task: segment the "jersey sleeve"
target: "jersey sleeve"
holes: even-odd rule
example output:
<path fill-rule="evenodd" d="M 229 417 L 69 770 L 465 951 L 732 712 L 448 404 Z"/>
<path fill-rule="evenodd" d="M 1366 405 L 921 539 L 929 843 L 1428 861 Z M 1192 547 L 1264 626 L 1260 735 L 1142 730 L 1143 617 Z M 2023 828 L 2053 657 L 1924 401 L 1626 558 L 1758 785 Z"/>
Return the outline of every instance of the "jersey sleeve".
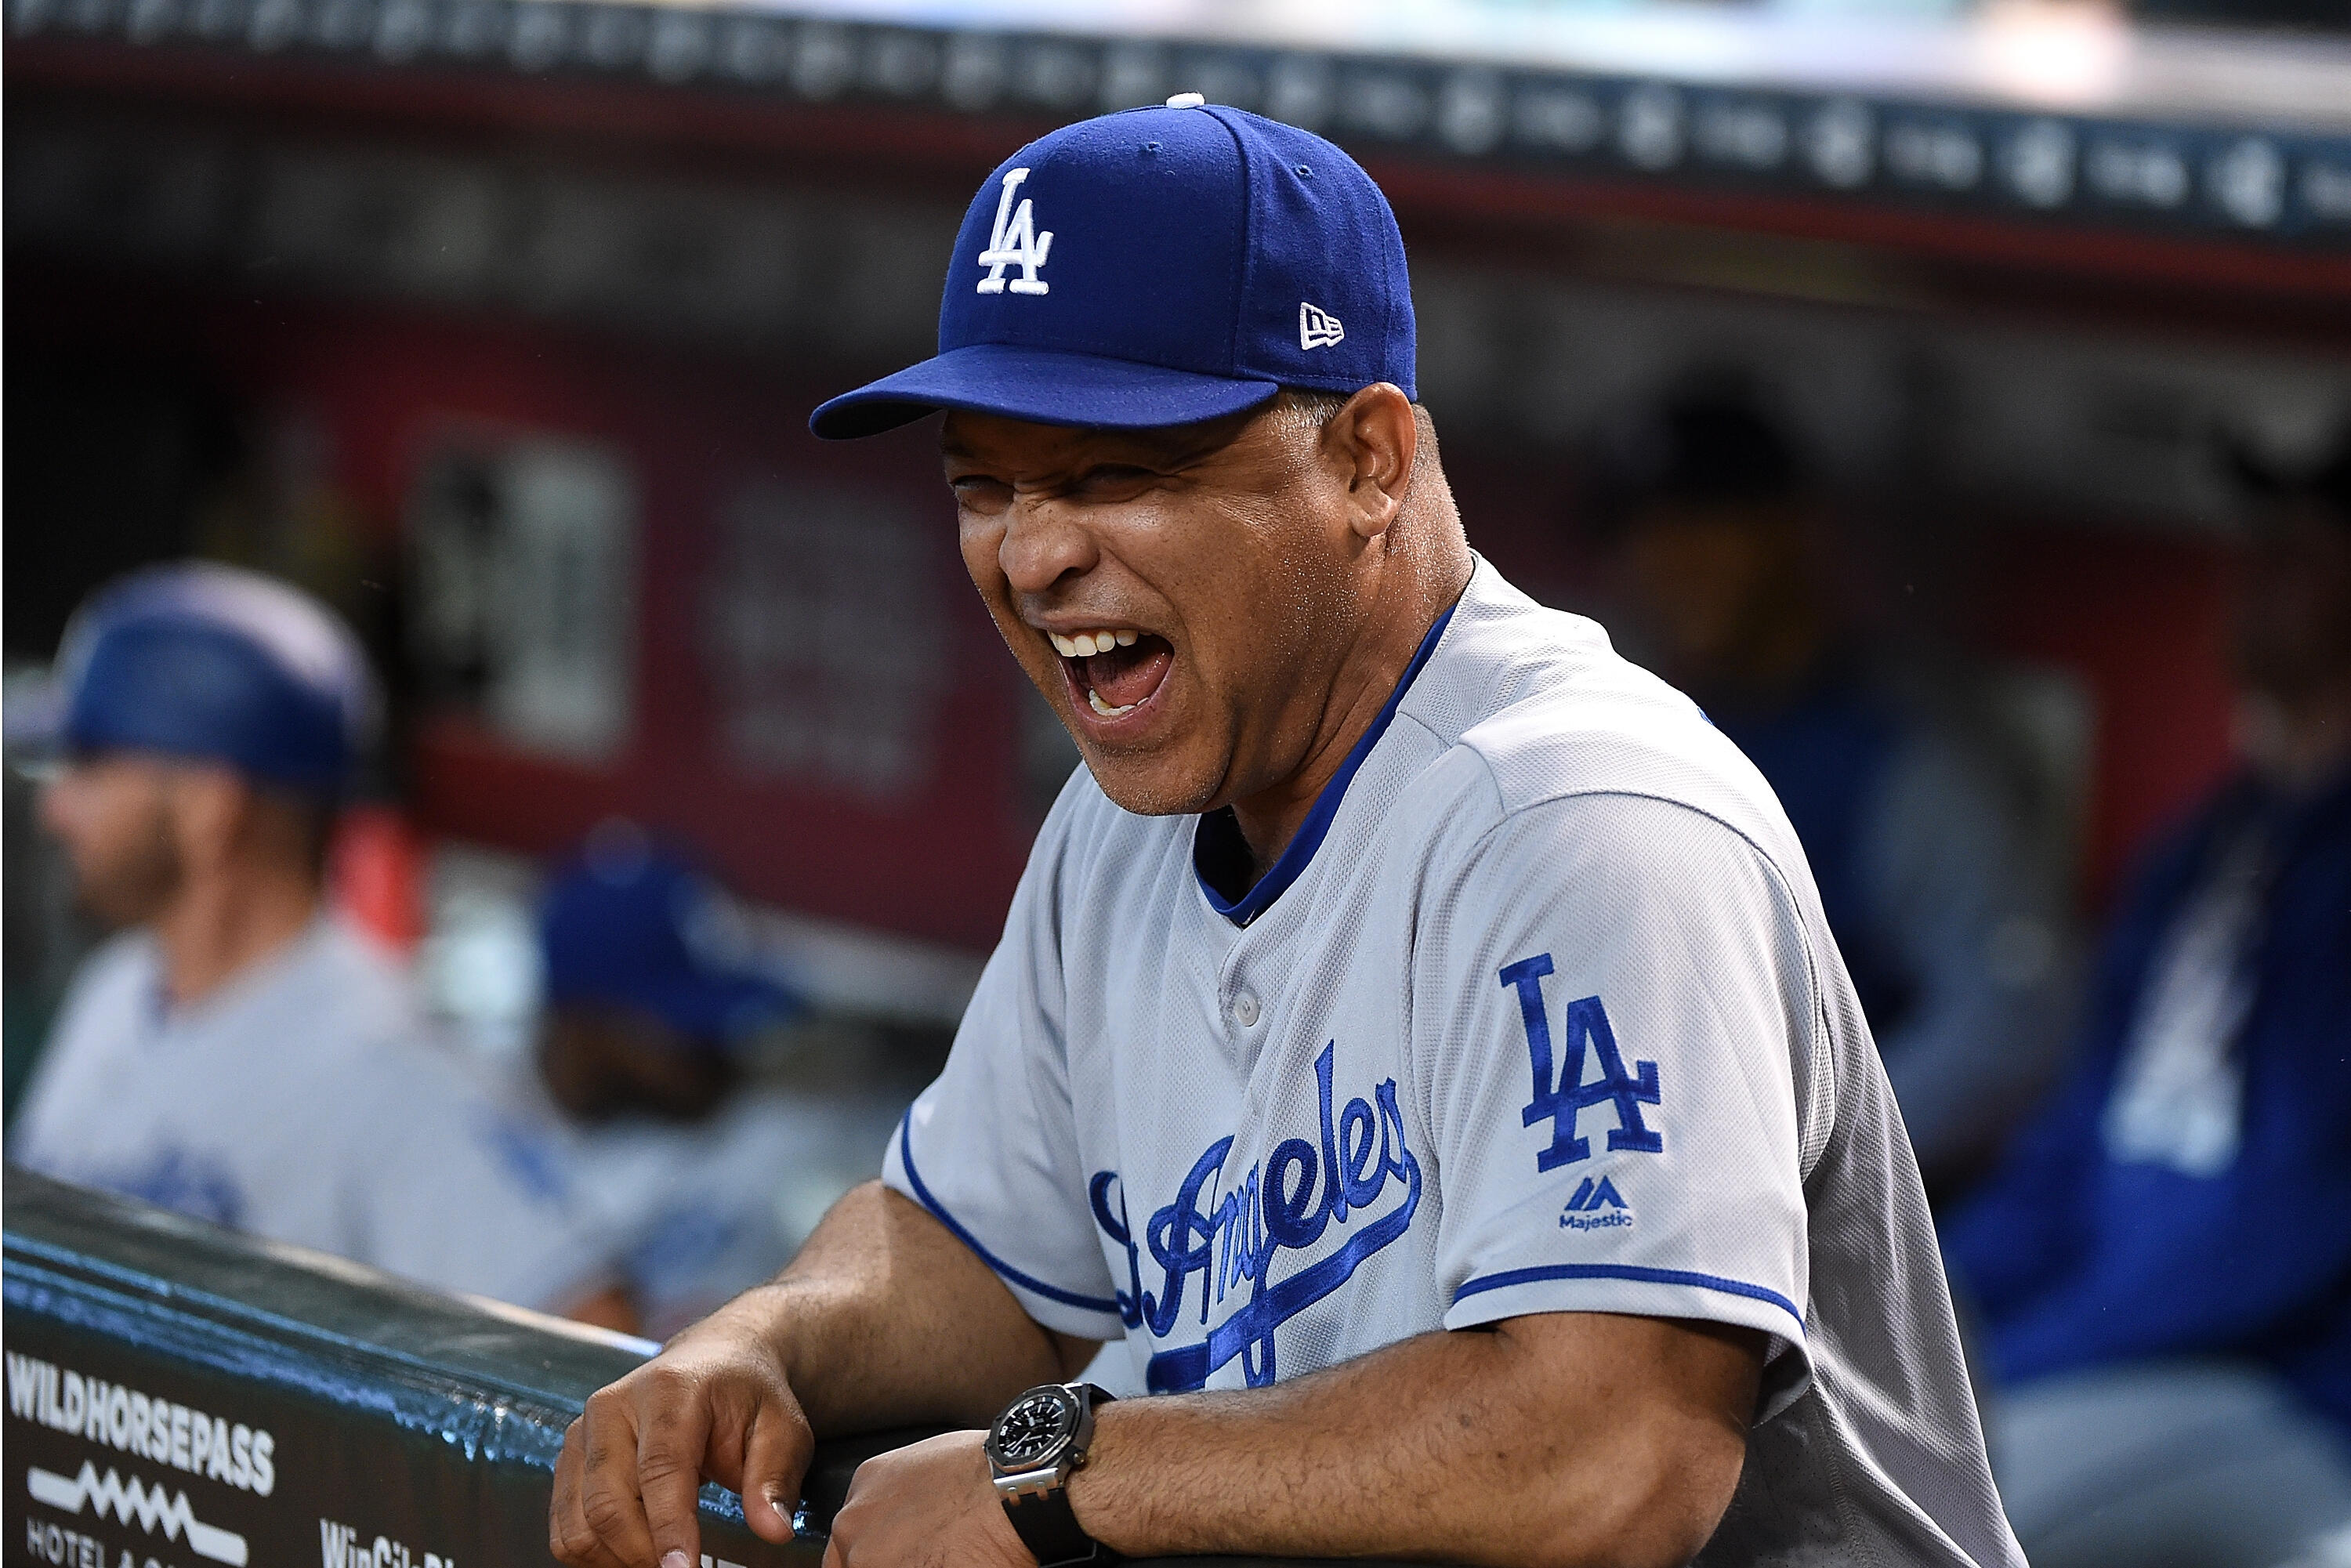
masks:
<path fill-rule="evenodd" d="M 886 1149 L 883 1181 L 925 1207 L 998 1275 L 1033 1319 L 1049 1329 L 1090 1339 L 1117 1339 L 1123 1332 L 1112 1278 L 1097 1236 L 1079 1149 L 1063 1026 L 1066 997 L 1057 934 L 1056 854 L 1071 801 L 1067 794 L 1045 829 L 1014 899 L 1004 936 L 983 972 L 941 1075 L 910 1106 Z"/>
<path fill-rule="evenodd" d="M 1712 817 L 1667 800 L 1628 795 L 1579 795 L 1540 804 L 1506 817 L 1432 893 L 1415 952 L 1415 1058 L 1446 1186 L 1437 1247 L 1450 1329 L 1538 1312 L 1590 1311 L 1711 1321 L 1759 1330 L 1771 1338 L 1769 1414 L 1800 1392 L 1806 1375 L 1807 1233 L 1792 1062 L 1822 1030 L 1811 949 L 1798 906 L 1780 874 L 1747 840 Z"/>
<path fill-rule="evenodd" d="M 540 1311 L 561 1312 L 620 1279 L 611 1238 L 591 1216 L 573 1179 L 572 1157 L 562 1129 L 525 1105 L 509 1103 L 428 1039 L 397 1042 L 374 1054 L 370 1090 L 382 1134 L 346 1176 L 343 1197 L 352 1256 L 437 1290 L 481 1296 Z"/>
<path fill-rule="evenodd" d="M 140 1034 L 131 1016 L 141 1009 L 153 1009 L 152 951 L 143 936 L 127 934 L 112 938 L 86 959 L 75 974 L 33 1070 L 20 1105 L 6 1130 L 9 1162 L 63 1179 L 87 1178 L 89 1155 L 105 1146 L 111 1092 L 137 1068 L 127 1057 L 127 1047 Z"/>

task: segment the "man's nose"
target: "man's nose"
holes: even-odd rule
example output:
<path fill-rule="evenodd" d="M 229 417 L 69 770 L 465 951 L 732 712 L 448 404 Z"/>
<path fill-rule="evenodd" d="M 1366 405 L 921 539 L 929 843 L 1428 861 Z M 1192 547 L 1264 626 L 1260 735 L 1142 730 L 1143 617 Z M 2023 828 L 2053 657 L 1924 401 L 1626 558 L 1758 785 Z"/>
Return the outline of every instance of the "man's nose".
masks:
<path fill-rule="evenodd" d="M 1044 593 L 1068 575 L 1082 575 L 1095 565 L 1100 556 L 1091 531 L 1082 525 L 1069 504 L 1056 497 L 1016 496 L 1009 508 L 998 560 L 1014 592 L 1027 594 Z"/>

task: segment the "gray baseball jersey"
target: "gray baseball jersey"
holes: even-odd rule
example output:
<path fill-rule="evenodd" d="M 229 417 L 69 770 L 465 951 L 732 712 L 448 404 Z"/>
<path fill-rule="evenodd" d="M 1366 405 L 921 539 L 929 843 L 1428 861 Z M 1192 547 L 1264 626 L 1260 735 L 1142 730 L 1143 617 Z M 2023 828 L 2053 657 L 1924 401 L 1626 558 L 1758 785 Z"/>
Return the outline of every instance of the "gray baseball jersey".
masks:
<path fill-rule="evenodd" d="M 1260 1385 L 1304 1375 L 1416 1334 L 1543 1312 L 1595 1311 L 1715 1321 L 1767 1335 L 1765 1384 L 1737 1498 L 1702 1563 L 2022 1565 L 1993 1490 L 1927 1207 L 1905 1135 L 1794 833 L 1761 777 L 1687 698 L 1615 655 L 1599 626 L 1534 604 L 1483 563 L 1282 858 L 1249 888 L 1232 876 L 1238 831 L 1228 813 L 1161 819 L 1125 813 L 1080 771 L 1048 819 L 943 1075 L 910 1108 L 888 1150 L 885 1180 L 932 1211 L 992 1266 L 1038 1322 L 1072 1334 L 1126 1341 L 1137 1384 L 1157 1392 Z"/>
<path fill-rule="evenodd" d="M 77 977 L 10 1134 L 9 1158 L 24 1166 L 79 1184 L 113 1190 L 266 1238 L 341 1255 L 445 1291 L 470 1292 L 540 1309 L 559 1309 L 615 1277 L 603 1239 L 577 1211 L 556 1130 L 494 1094 L 454 1047 L 434 1036 L 413 1004 L 404 973 L 358 933 L 325 916 L 297 939 L 190 1008 L 165 1009 L 158 946 L 145 930 L 123 934 L 95 953 Z"/>

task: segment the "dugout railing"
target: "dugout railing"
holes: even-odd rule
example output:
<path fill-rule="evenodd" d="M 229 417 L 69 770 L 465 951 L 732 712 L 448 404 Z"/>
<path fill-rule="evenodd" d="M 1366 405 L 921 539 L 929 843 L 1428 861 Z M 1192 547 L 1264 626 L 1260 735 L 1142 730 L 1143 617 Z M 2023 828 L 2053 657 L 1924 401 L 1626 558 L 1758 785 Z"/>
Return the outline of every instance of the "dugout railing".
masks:
<path fill-rule="evenodd" d="M 342 1260 L 256 1240 L 174 1214 L 9 1169 L 5 1177 L 5 1561 L 69 1568 L 468 1568 L 549 1563 L 545 1521 L 550 1478 L 564 1431 L 590 1394 L 652 1354 L 653 1344 L 502 1306 L 441 1296 Z M 828 1522 L 862 1458 L 915 1434 L 883 1434 L 821 1445 L 808 1480 L 799 1540 L 779 1549 L 751 1535 L 734 1495 L 713 1485 L 703 1491 L 704 1568 L 820 1563 Z"/>

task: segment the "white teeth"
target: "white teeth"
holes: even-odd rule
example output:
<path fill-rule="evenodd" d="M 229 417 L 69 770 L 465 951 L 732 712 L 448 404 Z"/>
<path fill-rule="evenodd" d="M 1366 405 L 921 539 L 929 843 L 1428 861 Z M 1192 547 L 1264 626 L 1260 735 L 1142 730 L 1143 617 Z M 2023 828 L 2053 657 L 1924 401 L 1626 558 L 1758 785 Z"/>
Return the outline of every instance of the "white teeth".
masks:
<path fill-rule="evenodd" d="M 1088 698 L 1090 705 L 1097 714 L 1106 717 L 1118 717 L 1133 711 L 1135 705 L 1127 705 L 1113 706 L 1106 703 L 1092 687 L 1088 688 Z"/>
<path fill-rule="evenodd" d="M 1115 647 L 1130 647 L 1138 643 L 1140 632 L 1131 630 L 1099 630 L 1069 635 L 1050 632 L 1046 634 L 1061 656 L 1071 658 L 1089 657 L 1112 651 Z"/>

